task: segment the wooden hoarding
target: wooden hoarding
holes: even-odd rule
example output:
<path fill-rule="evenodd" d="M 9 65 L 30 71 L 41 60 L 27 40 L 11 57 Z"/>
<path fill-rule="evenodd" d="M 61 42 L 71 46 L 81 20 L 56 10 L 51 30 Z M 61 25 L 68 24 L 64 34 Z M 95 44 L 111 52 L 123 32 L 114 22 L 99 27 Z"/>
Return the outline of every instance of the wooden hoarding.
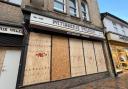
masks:
<path fill-rule="evenodd" d="M 92 41 L 88 41 L 84 40 L 83 42 L 84 52 L 85 62 L 86 66 L 86 70 L 87 74 L 90 74 L 97 73 L 96 59 L 95 58 L 94 49 Z"/>
<path fill-rule="evenodd" d="M 107 71 L 105 59 L 103 51 L 102 43 L 98 42 L 94 42 L 94 46 L 95 50 L 96 58 L 98 68 L 98 72 L 103 72 Z"/>
<path fill-rule="evenodd" d="M 1 73 L 3 66 L 4 59 L 6 51 L 6 49 L 4 48 L 0 48 L 0 76 L 1 74 Z"/>
<path fill-rule="evenodd" d="M 70 70 L 69 55 L 69 51 L 68 38 L 57 36 L 53 36 L 52 39 L 52 80 L 54 81 L 55 80 L 59 80 L 63 79 L 70 78 Z"/>
<path fill-rule="evenodd" d="M 51 51 L 51 37 L 50 35 L 35 33 L 31 32 L 30 34 L 29 43 L 27 55 L 26 64 L 25 70 L 24 77 L 23 85 L 26 85 L 38 83 L 46 82 L 50 81 L 50 67 Z"/>
<path fill-rule="evenodd" d="M 81 75 L 85 75 L 85 66 L 83 53 L 82 40 L 81 40 L 70 38 L 70 42 L 69 40 L 70 44 L 70 53 L 71 67 L 71 71 L 72 77 L 81 76 Z"/>

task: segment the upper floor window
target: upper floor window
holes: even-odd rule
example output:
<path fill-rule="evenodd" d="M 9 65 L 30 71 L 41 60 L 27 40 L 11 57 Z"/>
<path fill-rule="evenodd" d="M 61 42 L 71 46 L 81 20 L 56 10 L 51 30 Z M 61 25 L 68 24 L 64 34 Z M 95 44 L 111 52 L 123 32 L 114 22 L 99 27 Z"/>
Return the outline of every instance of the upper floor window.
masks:
<path fill-rule="evenodd" d="M 83 1 L 82 3 L 81 1 L 81 8 L 82 14 L 82 18 L 86 20 L 89 20 L 88 8 L 87 3 Z"/>
<path fill-rule="evenodd" d="M 125 26 L 121 25 L 120 24 L 121 28 L 125 28 L 123 27 Z"/>
<path fill-rule="evenodd" d="M 124 30 L 122 30 L 122 35 L 126 35 Z"/>
<path fill-rule="evenodd" d="M 54 9 L 58 11 L 65 12 L 66 11 L 65 8 L 65 0 L 54 0 Z"/>
<path fill-rule="evenodd" d="M 70 15 L 74 16 L 78 16 L 77 5 L 77 4 L 76 0 L 69 0 L 69 5 Z"/>
<path fill-rule="evenodd" d="M 118 33 L 118 29 L 116 23 L 115 22 L 111 22 L 113 23 L 113 26 L 116 32 Z"/>
<path fill-rule="evenodd" d="M 3 0 L 11 3 L 13 3 L 19 5 L 21 5 L 22 0 Z"/>
<path fill-rule="evenodd" d="M 126 35 L 124 30 L 124 26 L 123 25 L 119 25 L 121 26 L 121 30 L 123 35 Z"/>

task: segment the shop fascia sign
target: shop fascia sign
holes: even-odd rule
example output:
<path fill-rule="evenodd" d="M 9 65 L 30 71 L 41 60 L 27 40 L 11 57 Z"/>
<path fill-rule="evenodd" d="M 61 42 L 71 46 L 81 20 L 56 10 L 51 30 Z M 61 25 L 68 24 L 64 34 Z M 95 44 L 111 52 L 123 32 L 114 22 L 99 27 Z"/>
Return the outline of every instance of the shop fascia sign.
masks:
<path fill-rule="evenodd" d="M 119 42 L 128 43 L 128 37 L 120 35 L 119 35 L 112 33 L 108 33 L 107 38 L 108 36 L 108 40 L 118 41 Z"/>
<path fill-rule="evenodd" d="M 22 30 L 23 29 L 13 27 L 0 25 L 0 33 L 12 34 L 19 35 L 23 35 Z"/>
<path fill-rule="evenodd" d="M 93 30 L 93 29 L 77 25 L 67 22 L 54 19 L 48 17 L 42 16 L 35 14 L 32 13 L 31 15 L 30 22 L 31 25 L 36 25 L 43 26 L 51 28 L 58 29 L 64 31 L 66 31 L 68 35 L 69 34 L 78 34 L 82 36 L 87 37 L 91 36 L 94 37 L 103 38 L 104 39 L 105 38 L 103 32 L 97 31 L 98 30 Z"/>

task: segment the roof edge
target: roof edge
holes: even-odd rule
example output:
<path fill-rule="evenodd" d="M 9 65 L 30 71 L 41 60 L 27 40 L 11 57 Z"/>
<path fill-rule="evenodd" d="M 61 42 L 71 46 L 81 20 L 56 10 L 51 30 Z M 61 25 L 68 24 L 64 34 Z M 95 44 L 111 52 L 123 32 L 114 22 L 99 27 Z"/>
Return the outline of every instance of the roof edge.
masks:
<path fill-rule="evenodd" d="M 104 17 L 109 16 L 114 18 L 128 25 L 128 22 L 127 22 L 124 20 L 108 12 L 103 12 L 105 13 L 101 13 L 101 17 L 103 21 Z"/>

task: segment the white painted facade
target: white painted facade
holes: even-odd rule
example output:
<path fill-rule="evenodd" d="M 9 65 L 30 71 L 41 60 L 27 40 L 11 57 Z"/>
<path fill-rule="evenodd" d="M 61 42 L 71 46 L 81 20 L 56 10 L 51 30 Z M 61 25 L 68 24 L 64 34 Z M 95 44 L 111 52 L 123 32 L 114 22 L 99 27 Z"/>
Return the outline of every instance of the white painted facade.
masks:
<path fill-rule="evenodd" d="M 128 36 L 128 25 L 127 25 L 124 23 L 114 18 L 110 17 L 109 18 L 108 16 L 104 18 L 103 22 L 105 27 L 105 31 L 107 32 L 111 32 L 119 34 L 124 36 Z M 113 25 L 113 23 L 114 23 L 114 24 Z"/>

